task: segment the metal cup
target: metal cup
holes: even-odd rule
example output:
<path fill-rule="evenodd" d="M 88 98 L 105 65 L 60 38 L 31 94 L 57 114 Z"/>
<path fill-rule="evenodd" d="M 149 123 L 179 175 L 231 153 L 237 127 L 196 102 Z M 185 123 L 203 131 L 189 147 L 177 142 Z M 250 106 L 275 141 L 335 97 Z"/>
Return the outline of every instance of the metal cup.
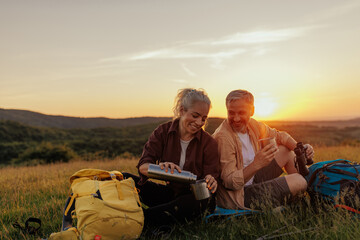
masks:
<path fill-rule="evenodd" d="M 269 144 L 274 144 L 272 145 L 276 146 L 276 139 L 274 137 L 270 137 L 268 138 L 260 139 L 258 140 L 260 147 L 260 149 L 262 149 Z"/>
<path fill-rule="evenodd" d="M 197 180 L 196 183 L 190 184 L 191 188 L 196 200 L 201 200 L 209 198 L 211 196 L 211 192 L 210 191 L 207 187 L 207 183 L 206 183 L 205 179 L 200 179 L 202 180 Z"/>

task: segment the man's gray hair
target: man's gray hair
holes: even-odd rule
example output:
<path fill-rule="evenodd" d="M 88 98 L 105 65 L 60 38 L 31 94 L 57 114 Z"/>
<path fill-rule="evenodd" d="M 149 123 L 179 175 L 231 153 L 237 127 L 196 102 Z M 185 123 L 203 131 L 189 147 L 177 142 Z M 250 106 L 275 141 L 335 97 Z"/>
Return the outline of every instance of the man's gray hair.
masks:
<path fill-rule="evenodd" d="M 205 102 L 209 107 L 210 110 L 211 106 L 211 102 L 207 94 L 203 89 L 199 89 L 185 88 L 186 89 L 181 89 L 179 90 L 174 102 L 173 113 L 174 111 L 174 118 L 180 117 L 180 111 L 182 106 L 185 111 L 186 111 L 193 106 L 193 104 L 199 101 L 201 102 Z"/>
<path fill-rule="evenodd" d="M 244 100 L 248 103 L 252 105 L 254 105 L 254 98 L 252 94 L 246 90 L 238 89 L 239 90 L 234 90 L 229 93 L 226 98 L 226 106 L 233 101 L 238 100 Z"/>

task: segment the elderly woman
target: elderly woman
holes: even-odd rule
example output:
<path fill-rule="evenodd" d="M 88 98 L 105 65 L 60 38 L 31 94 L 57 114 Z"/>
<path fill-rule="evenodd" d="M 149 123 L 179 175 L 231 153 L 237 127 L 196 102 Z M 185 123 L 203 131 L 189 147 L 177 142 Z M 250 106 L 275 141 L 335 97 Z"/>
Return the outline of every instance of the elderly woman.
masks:
<path fill-rule="evenodd" d="M 148 208 L 144 207 L 145 225 L 162 225 L 172 223 L 178 221 L 189 220 L 204 213 L 206 209 L 211 212 L 215 208 L 215 203 L 213 198 L 198 201 L 194 197 L 190 190 L 189 184 L 170 183 L 166 185 L 156 183 L 148 180 L 148 170 L 149 164 L 159 164 L 161 168 L 171 172 L 185 170 L 197 175 L 198 179 L 205 179 L 208 187 L 213 194 L 216 191 L 218 184 L 216 179 L 219 177 L 219 157 L 217 143 L 208 133 L 202 129 L 207 119 L 211 103 L 205 91 L 187 88 L 179 91 L 175 100 L 174 113 L 174 120 L 163 124 L 157 127 L 151 135 L 144 147 L 142 155 L 137 166 L 140 174 L 140 178 L 130 174 L 125 173 L 124 177 L 133 177 L 138 187 L 141 200 Z"/>

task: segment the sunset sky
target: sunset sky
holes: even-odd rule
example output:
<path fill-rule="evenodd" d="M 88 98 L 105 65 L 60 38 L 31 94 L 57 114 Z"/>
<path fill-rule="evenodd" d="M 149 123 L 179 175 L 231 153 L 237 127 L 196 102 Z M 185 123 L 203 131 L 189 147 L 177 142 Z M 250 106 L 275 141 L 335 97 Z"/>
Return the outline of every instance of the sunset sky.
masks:
<path fill-rule="evenodd" d="M 41 0 L 1 0 L 0 8 L 0 108 L 32 110 L 46 114 L 85 117 L 101 117 L 118 118 L 148 116 L 172 116 L 172 105 L 178 89 L 187 87 L 204 88 L 214 104 L 209 117 L 226 117 L 225 97 L 232 90 L 241 88 L 251 91 L 255 97 L 255 118 L 270 120 L 323 120 L 348 119 L 360 116 L 360 1 L 317 0 L 309 1 L 269 0 L 255 1 L 169 0 L 74 0 Z"/>

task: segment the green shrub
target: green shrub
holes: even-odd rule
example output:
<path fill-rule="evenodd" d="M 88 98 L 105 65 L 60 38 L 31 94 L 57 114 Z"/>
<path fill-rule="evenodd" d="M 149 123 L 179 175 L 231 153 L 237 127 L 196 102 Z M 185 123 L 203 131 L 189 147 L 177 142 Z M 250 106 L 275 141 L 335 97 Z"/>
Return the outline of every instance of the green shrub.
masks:
<path fill-rule="evenodd" d="M 26 142 L 11 142 L 7 143 L 0 143 L 0 164 L 7 164 L 11 162 L 11 160 L 16 159 L 18 158 L 19 154 L 23 153 L 28 147 L 29 149 L 30 144 Z"/>
<path fill-rule="evenodd" d="M 31 147 L 26 150 L 21 154 L 17 160 L 17 162 L 32 163 L 36 163 L 34 164 L 41 163 L 67 162 L 71 159 L 75 158 L 76 156 L 75 152 L 70 148 L 65 145 L 53 145 L 52 143 L 48 142 L 44 142 L 34 147 Z"/>

